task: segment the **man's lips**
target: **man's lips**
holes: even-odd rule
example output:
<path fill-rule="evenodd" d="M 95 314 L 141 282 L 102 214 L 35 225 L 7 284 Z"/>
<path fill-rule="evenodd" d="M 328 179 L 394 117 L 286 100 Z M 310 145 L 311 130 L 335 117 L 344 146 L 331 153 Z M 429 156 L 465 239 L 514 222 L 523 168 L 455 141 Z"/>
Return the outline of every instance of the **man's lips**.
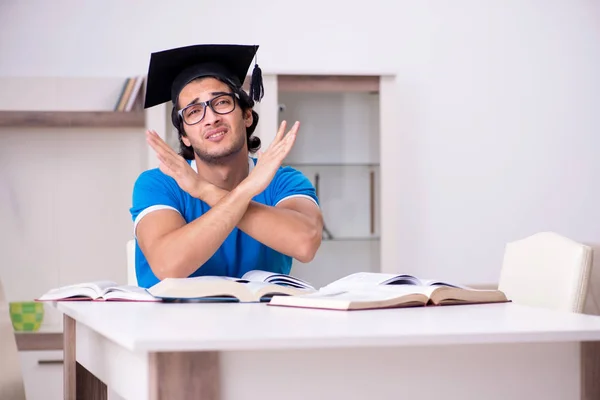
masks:
<path fill-rule="evenodd" d="M 228 128 L 222 127 L 220 128 L 214 129 L 207 132 L 204 137 L 206 139 L 214 139 L 222 136 L 226 133 L 227 129 Z"/>

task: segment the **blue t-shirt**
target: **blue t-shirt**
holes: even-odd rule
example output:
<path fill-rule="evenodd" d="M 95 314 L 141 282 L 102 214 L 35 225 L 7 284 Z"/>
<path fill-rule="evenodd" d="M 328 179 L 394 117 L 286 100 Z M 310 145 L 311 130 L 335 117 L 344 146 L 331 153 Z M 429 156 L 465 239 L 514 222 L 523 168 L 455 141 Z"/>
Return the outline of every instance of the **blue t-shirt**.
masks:
<path fill-rule="evenodd" d="M 235 227 L 215 253 L 190 276 L 210 275 L 240 277 L 249 270 L 259 269 L 279 273 L 289 274 L 293 259 L 259 242 L 244 232 Z M 210 206 L 204 202 L 191 196 L 180 188 L 174 179 L 155 168 L 144 172 L 136 180 L 133 191 L 131 213 L 134 224 L 134 232 L 138 222 L 150 212 L 161 209 L 172 209 L 180 213 L 188 224 L 210 210 Z M 301 172 L 287 166 L 279 168 L 268 187 L 261 193 L 253 198 L 253 201 L 273 207 L 283 200 L 292 197 L 305 197 L 311 199 L 318 205 L 318 200 L 313 185 Z M 135 252 L 135 265 L 138 285 L 147 288 L 159 282 L 136 241 Z M 250 170 L 256 163 L 256 159 L 249 157 Z M 195 170 L 195 160 L 189 163 Z"/>

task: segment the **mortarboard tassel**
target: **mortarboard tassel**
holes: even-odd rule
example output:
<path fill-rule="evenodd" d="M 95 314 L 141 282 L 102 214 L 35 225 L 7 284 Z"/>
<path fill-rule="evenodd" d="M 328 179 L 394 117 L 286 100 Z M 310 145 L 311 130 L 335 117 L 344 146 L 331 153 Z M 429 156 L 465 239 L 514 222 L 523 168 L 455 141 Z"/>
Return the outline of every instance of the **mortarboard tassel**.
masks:
<path fill-rule="evenodd" d="M 250 85 L 250 96 L 254 101 L 259 102 L 264 95 L 264 89 L 262 77 L 262 72 L 260 68 L 256 62 L 252 75 Z"/>

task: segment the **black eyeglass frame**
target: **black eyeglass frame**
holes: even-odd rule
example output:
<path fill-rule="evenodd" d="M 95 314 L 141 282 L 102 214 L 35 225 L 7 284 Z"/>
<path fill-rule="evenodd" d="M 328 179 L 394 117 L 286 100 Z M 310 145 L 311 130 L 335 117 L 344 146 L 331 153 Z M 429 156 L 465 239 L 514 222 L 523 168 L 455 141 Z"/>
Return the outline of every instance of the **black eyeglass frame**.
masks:
<path fill-rule="evenodd" d="M 177 111 L 179 117 L 185 124 L 189 126 L 197 124 L 201 122 L 205 117 L 208 106 L 214 113 L 220 115 L 224 115 L 228 114 L 232 112 L 236 109 L 237 100 L 240 100 L 239 94 L 231 92 L 223 92 L 208 100 L 203 102 L 198 101 L 192 103 L 181 109 Z M 212 101 L 224 96 L 231 97 L 233 100 L 233 108 L 229 111 L 224 113 L 216 111 L 212 105 Z M 203 114 L 201 118 L 196 122 L 191 124 L 187 122 L 183 114 L 185 110 L 191 107 L 199 105 L 203 105 Z"/>

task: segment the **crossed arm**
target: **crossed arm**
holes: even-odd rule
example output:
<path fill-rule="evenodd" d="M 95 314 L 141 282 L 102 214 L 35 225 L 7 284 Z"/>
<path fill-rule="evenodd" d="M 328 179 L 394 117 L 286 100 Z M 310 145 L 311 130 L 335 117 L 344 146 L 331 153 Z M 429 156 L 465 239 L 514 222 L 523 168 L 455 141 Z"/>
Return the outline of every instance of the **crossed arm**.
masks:
<path fill-rule="evenodd" d="M 276 206 L 269 206 L 252 201 L 249 204 L 237 227 L 258 241 L 275 250 L 292 257 L 302 262 L 307 262 L 311 261 L 321 243 L 323 220 L 319 207 L 311 200 L 304 198 L 286 198 Z M 223 198 L 227 195 L 227 191 L 213 186 L 213 193 L 206 197 L 206 203 L 213 207 Z"/>
<path fill-rule="evenodd" d="M 267 186 L 295 140 L 294 129 L 283 138 L 283 124 L 272 145 L 261 157 L 250 175 L 231 192 L 212 185 L 195 181 L 194 172 L 189 165 L 156 135 L 149 132 L 148 141 L 157 152 L 162 171 L 175 179 L 182 189 L 206 202 L 212 209 L 188 224 L 178 212 L 168 209 L 155 211 L 145 216 L 137 225 L 136 234 L 138 243 L 154 273 L 161 280 L 167 277 L 187 277 L 210 258 L 236 226 L 253 238 L 271 248 L 303 262 L 310 262 L 320 245 L 323 222 L 321 212 L 315 203 L 305 198 L 290 198 L 282 201 L 276 206 L 268 206 L 254 202 L 252 198 Z"/>

